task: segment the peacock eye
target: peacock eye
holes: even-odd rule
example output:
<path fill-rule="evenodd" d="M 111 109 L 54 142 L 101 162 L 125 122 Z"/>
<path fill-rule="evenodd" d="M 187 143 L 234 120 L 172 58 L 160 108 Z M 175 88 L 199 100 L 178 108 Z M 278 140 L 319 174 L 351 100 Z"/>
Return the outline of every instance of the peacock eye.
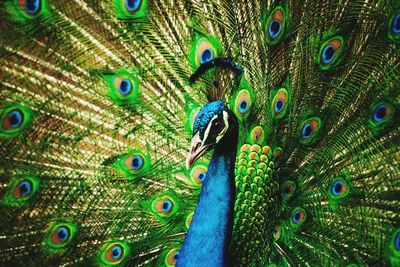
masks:
<path fill-rule="evenodd" d="M 122 80 L 118 88 L 118 92 L 123 96 L 129 95 L 132 91 L 132 84 L 130 80 L 125 78 L 125 79 Z"/>
<path fill-rule="evenodd" d="M 283 35 L 283 33 L 285 29 L 285 13 L 283 7 L 279 6 L 278 5 L 272 12 L 267 21 L 266 27 L 265 32 L 266 30 L 267 39 L 266 39 L 268 44 L 273 45 L 277 44 Z"/>
<path fill-rule="evenodd" d="M 271 38 L 273 39 L 277 37 L 280 33 L 282 28 L 281 23 L 280 21 L 273 19 L 270 23 L 268 28 L 268 32 Z"/>
<path fill-rule="evenodd" d="M 201 185 L 203 182 L 206 176 L 207 172 L 207 168 L 206 166 L 201 164 L 198 164 L 194 166 L 190 172 L 190 176 L 195 185 Z"/>
<path fill-rule="evenodd" d="M 281 234 L 281 228 L 278 226 L 276 226 L 273 231 L 273 236 L 275 240 L 278 240 L 280 238 Z"/>
<path fill-rule="evenodd" d="M 129 253 L 129 248 L 125 243 L 121 242 L 117 241 L 119 242 L 109 242 L 104 246 L 106 247 L 102 250 L 101 257 L 101 261 L 107 265 L 107 266 L 116 265 L 120 264 Z"/>
<path fill-rule="evenodd" d="M 141 156 L 137 155 L 135 155 L 134 157 L 133 155 L 131 166 L 132 166 L 132 170 L 137 170 L 141 169 L 141 168 L 143 165 L 143 158 Z"/>
<path fill-rule="evenodd" d="M 389 27 L 391 31 L 390 33 L 389 31 L 389 37 L 393 40 L 398 42 L 400 38 L 399 39 L 400 29 L 400 13 L 396 13 L 390 20 L 389 23 Z"/>
<path fill-rule="evenodd" d="M 400 13 L 396 15 L 393 23 L 393 32 L 398 33 L 400 33 Z"/>
<path fill-rule="evenodd" d="M 15 198 L 26 198 L 30 196 L 32 192 L 33 186 L 32 182 L 28 180 L 22 180 L 21 183 L 20 181 L 14 191 L 14 194 L 13 194 Z"/>
<path fill-rule="evenodd" d="M 321 126 L 321 121 L 320 119 L 316 117 L 313 117 L 306 120 L 302 123 L 301 132 L 301 142 L 304 143 L 309 143 L 313 141 L 317 135 L 318 132 Z"/>
<path fill-rule="evenodd" d="M 70 236 L 70 230 L 68 226 L 66 225 L 63 225 L 59 226 L 54 229 L 50 239 L 53 244 L 58 245 L 64 245 L 69 240 Z"/>
<path fill-rule="evenodd" d="M 161 208 L 162 212 L 168 213 L 169 212 L 170 212 L 173 206 L 171 201 L 167 199 L 163 201 L 161 205 Z"/>
<path fill-rule="evenodd" d="M 176 265 L 176 261 L 178 260 L 179 254 L 179 249 L 175 248 L 173 249 L 172 249 L 166 253 L 164 262 L 166 267 L 172 267 Z"/>
<path fill-rule="evenodd" d="M 306 139 L 311 137 L 313 129 L 312 125 L 309 123 L 308 123 L 304 125 L 303 128 L 302 132 L 303 138 L 307 138 Z"/>
<path fill-rule="evenodd" d="M 208 48 L 206 49 L 201 53 L 200 58 L 200 63 L 202 64 L 210 61 L 214 58 L 214 54 L 211 48 Z"/>
<path fill-rule="evenodd" d="M 253 128 L 250 135 L 251 137 L 252 142 L 255 144 L 259 144 L 264 142 L 265 137 L 265 133 L 262 127 L 261 126 L 257 126 Z"/>
<path fill-rule="evenodd" d="M 345 190 L 344 187 L 343 182 L 339 181 L 335 181 L 337 182 L 334 182 L 331 189 L 333 194 L 333 195 L 337 196 L 341 194 L 343 194 L 341 193 Z"/>
<path fill-rule="evenodd" d="M 123 256 L 124 250 L 122 246 L 118 244 L 113 244 L 107 251 L 106 256 L 107 260 L 111 261 L 112 262 L 120 261 Z"/>
<path fill-rule="evenodd" d="M 296 186 L 294 182 L 293 181 L 289 181 L 284 184 L 282 192 L 282 197 L 285 199 L 287 199 L 291 197 L 294 193 L 296 189 Z"/>
<path fill-rule="evenodd" d="M 139 0 L 126 0 L 125 5 L 126 10 L 130 13 L 132 14 L 136 12 L 140 9 L 141 3 L 143 1 Z"/>
<path fill-rule="evenodd" d="M 334 59 L 335 51 L 334 47 L 332 45 L 328 45 L 323 49 L 322 54 L 322 59 L 323 63 L 327 64 L 331 62 Z"/>
<path fill-rule="evenodd" d="M 328 196 L 331 200 L 339 200 L 344 198 L 349 195 L 349 191 L 350 189 L 349 184 L 346 178 L 344 177 L 347 177 L 342 175 L 340 176 L 335 178 L 330 185 L 329 189 Z"/>
<path fill-rule="evenodd" d="M 239 117 L 240 118 L 244 118 L 249 113 L 252 103 L 251 95 L 250 95 L 249 91 L 244 89 L 239 92 L 238 93 L 235 99 L 234 110 L 234 111 Z"/>
<path fill-rule="evenodd" d="M 285 115 L 286 106 L 287 106 L 288 97 L 288 93 L 286 89 L 283 88 L 279 90 L 278 91 L 274 97 L 272 103 L 272 113 L 275 118 L 280 118 Z"/>
<path fill-rule="evenodd" d="M 378 124 L 381 123 L 389 118 L 391 118 L 393 114 L 393 107 L 389 104 L 384 103 L 376 106 L 373 113 L 373 121 Z"/>
<path fill-rule="evenodd" d="M 20 3 L 18 3 L 21 9 L 23 10 L 29 15 L 33 16 L 38 14 L 41 10 L 42 4 L 42 0 L 24 0 L 20 1 L 17 1 Z"/>
<path fill-rule="evenodd" d="M 320 66 L 320 69 L 325 70 L 331 69 L 333 67 L 338 63 L 343 53 L 343 50 L 344 40 L 341 36 L 337 36 L 337 37 L 332 38 L 323 43 L 320 49 L 318 62 Z"/>
<path fill-rule="evenodd" d="M 296 208 L 293 212 L 292 214 L 291 221 L 294 226 L 300 226 L 304 221 L 306 217 L 305 212 L 304 210 L 300 208 Z"/>
<path fill-rule="evenodd" d="M 154 200 L 153 205 L 153 210 L 156 214 L 161 216 L 164 217 L 168 217 L 175 213 L 176 211 L 175 203 L 173 199 L 171 197 L 167 196 L 162 196 Z"/>
<path fill-rule="evenodd" d="M 62 227 L 58 228 L 57 232 L 57 236 L 60 242 L 64 242 L 68 240 L 69 236 L 69 230 L 65 227 Z"/>
<path fill-rule="evenodd" d="M 248 102 L 245 100 L 244 100 L 240 102 L 238 106 L 238 108 L 239 112 L 243 114 L 246 113 L 249 107 Z"/>
<path fill-rule="evenodd" d="M 114 0 L 115 2 L 115 9 L 117 18 L 122 19 L 138 18 L 143 17 L 146 15 L 147 9 L 147 0 Z"/>
<path fill-rule="evenodd" d="M 133 154 L 125 159 L 125 165 L 128 169 L 129 170 L 133 172 L 138 172 L 143 168 L 145 160 L 141 154 Z"/>
<path fill-rule="evenodd" d="M 133 87 L 132 81 L 129 78 L 125 77 L 116 77 L 114 80 L 114 84 L 116 89 L 117 89 L 118 94 L 120 97 L 124 97 L 128 96 L 132 93 Z"/>
<path fill-rule="evenodd" d="M 7 113 L 2 123 L 2 127 L 7 130 L 13 130 L 17 129 L 23 124 L 24 118 L 23 114 L 20 110 L 16 109 Z"/>
<path fill-rule="evenodd" d="M 199 174 L 198 179 L 200 182 L 203 182 L 206 176 L 206 172 L 203 172 Z"/>
<path fill-rule="evenodd" d="M 206 39 L 203 39 L 203 40 L 199 42 L 197 52 L 196 62 L 200 65 L 210 61 L 214 59 L 216 56 L 216 51 L 212 44 Z"/>

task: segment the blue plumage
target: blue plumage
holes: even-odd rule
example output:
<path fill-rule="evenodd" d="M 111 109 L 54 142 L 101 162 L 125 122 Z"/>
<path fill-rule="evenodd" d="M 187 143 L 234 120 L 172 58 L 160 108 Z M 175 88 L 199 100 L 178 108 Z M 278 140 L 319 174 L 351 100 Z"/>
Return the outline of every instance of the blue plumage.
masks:
<path fill-rule="evenodd" d="M 238 127 L 235 115 L 225 107 L 222 101 L 218 100 L 219 101 L 209 102 L 201 109 L 194 122 L 194 144 L 192 141 L 192 153 L 197 155 L 200 150 L 200 155 L 212 147 L 216 147 L 215 148 L 203 185 L 198 204 L 195 211 L 191 225 L 186 235 L 185 240 L 177 261 L 177 266 L 199 266 L 199 262 L 203 266 L 228 266 L 228 260 L 227 251 L 232 232 L 233 218 L 233 202 L 235 198 L 234 171 L 237 145 Z M 196 159 L 200 156 L 196 155 Z M 219 138 L 223 135 L 222 139 Z"/>

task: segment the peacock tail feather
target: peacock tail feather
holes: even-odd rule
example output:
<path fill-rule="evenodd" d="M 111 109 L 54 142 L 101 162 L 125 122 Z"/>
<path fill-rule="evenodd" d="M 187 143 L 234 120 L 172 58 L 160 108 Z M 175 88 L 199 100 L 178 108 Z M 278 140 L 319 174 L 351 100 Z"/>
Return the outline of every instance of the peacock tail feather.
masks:
<path fill-rule="evenodd" d="M 165 1 L 143 0 L 3 0 L 0 7 L 0 265 L 9 266 L 65 265 L 90 266 L 174 266 L 186 232 L 190 224 L 210 157 L 210 153 L 188 170 L 185 165 L 194 120 L 201 106 L 209 100 L 222 99 L 239 119 L 239 135 L 235 174 L 236 192 L 234 223 L 230 247 L 231 262 L 236 266 L 400 266 L 400 49 L 400 3 L 394 0 L 286 1 L 169 0 Z M 223 67 L 210 68 L 194 82 L 188 79 L 202 65 L 217 58 L 228 58 L 244 71 L 240 76 Z"/>

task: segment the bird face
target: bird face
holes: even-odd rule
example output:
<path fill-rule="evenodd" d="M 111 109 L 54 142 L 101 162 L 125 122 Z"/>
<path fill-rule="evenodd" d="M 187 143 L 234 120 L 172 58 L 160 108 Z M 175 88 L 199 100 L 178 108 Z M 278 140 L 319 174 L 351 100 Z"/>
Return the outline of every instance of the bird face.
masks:
<path fill-rule="evenodd" d="M 194 122 L 193 129 L 193 137 L 191 143 L 190 152 L 187 158 L 186 162 L 187 168 L 190 168 L 196 160 L 206 152 L 211 149 L 217 144 L 221 141 L 228 131 L 229 127 L 229 114 L 231 113 L 221 100 L 216 101 L 208 102 L 199 112 Z"/>

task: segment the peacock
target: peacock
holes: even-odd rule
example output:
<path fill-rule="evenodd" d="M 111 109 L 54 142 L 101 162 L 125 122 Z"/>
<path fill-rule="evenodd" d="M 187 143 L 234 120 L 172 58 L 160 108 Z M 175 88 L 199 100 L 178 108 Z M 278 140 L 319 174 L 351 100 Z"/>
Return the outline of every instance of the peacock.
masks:
<path fill-rule="evenodd" d="M 258 0 L 254 1 L 198 0 L 2 0 L 0 7 L 0 266 L 336 266 L 400 266 L 400 2 L 396 0 Z"/>

